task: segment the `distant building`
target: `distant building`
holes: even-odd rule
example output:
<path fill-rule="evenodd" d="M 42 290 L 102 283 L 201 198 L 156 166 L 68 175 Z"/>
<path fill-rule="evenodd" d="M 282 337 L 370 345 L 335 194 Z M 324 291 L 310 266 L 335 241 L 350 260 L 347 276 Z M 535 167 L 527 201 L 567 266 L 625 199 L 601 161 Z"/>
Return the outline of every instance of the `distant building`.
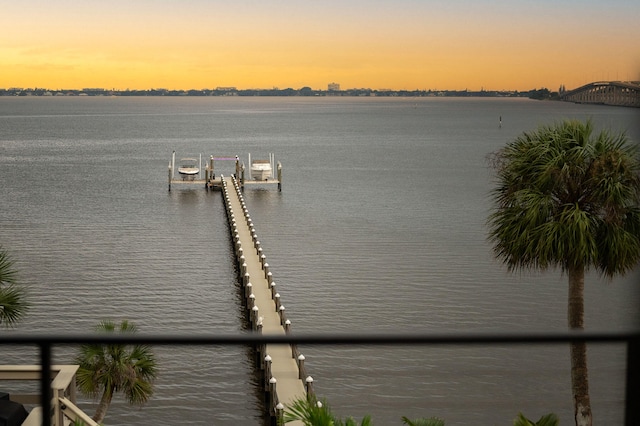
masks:
<path fill-rule="evenodd" d="M 328 84 L 328 91 L 340 91 L 340 84 L 338 83 L 333 82 Z"/>

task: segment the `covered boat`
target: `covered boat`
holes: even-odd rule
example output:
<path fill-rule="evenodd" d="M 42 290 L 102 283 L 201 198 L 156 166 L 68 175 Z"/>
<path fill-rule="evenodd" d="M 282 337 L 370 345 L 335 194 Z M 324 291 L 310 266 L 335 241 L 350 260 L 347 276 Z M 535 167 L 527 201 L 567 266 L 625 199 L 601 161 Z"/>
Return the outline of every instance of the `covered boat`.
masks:
<path fill-rule="evenodd" d="M 267 180 L 271 178 L 273 174 L 272 166 L 270 160 L 253 160 L 251 163 L 251 179 L 257 181 L 263 181 Z"/>
<path fill-rule="evenodd" d="M 194 180 L 199 173 L 200 172 L 198 159 L 194 158 L 182 158 L 179 163 L 178 172 L 181 175 L 183 180 Z"/>

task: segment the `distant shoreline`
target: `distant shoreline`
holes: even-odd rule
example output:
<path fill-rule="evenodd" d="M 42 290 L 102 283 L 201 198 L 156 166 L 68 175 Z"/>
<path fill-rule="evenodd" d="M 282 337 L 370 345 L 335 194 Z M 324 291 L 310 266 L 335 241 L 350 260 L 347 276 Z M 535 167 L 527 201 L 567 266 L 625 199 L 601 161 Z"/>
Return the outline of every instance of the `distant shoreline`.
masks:
<path fill-rule="evenodd" d="M 122 96 L 198 96 L 202 97 L 209 96 L 273 96 L 288 97 L 292 96 L 311 97 L 318 97 L 322 96 L 331 97 L 515 97 L 537 99 L 558 99 L 558 92 L 552 92 L 545 88 L 522 91 L 492 91 L 482 90 L 478 91 L 462 90 L 384 90 L 362 89 L 332 90 L 314 90 L 307 87 L 299 89 L 240 89 L 232 88 L 177 90 L 161 89 L 131 90 L 86 89 L 53 90 L 42 88 L 18 88 L 0 89 L 0 96 Z"/>

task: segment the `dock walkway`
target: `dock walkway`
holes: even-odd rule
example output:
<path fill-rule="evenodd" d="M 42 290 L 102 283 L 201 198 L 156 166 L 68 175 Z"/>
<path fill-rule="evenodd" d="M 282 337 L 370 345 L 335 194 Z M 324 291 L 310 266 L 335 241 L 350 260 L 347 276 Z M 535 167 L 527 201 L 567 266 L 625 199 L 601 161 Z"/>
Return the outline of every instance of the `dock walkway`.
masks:
<path fill-rule="evenodd" d="M 222 190 L 230 229 L 239 266 L 243 289 L 252 329 L 263 334 L 284 335 L 290 331 L 290 323 L 286 318 L 284 306 L 282 305 L 265 256 L 256 235 L 254 226 L 243 200 L 240 187 L 234 176 L 222 178 Z M 304 367 L 304 356 L 299 353 L 296 347 L 285 344 L 270 344 L 258 349 L 259 366 L 264 372 L 264 381 L 270 415 L 275 419 L 281 417 L 284 409 L 290 406 L 294 401 L 312 393 L 312 378 L 306 375 Z M 286 425 L 302 425 L 302 422 L 291 422 Z"/>

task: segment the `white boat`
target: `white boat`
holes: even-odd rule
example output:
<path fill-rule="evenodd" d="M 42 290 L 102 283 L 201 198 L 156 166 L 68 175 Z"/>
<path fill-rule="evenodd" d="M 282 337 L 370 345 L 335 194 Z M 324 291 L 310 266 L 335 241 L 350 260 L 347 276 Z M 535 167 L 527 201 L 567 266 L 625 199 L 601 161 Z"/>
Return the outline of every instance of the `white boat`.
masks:
<path fill-rule="evenodd" d="M 199 173 L 200 172 L 198 159 L 194 158 L 181 158 L 178 168 L 178 173 L 181 175 L 183 180 L 194 180 Z"/>
<path fill-rule="evenodd" d="M 251 163 L 251 179 L 257 181 L 265 181 L 272 177 L 272 166 L 270 160 L 253 160 Z"/>

